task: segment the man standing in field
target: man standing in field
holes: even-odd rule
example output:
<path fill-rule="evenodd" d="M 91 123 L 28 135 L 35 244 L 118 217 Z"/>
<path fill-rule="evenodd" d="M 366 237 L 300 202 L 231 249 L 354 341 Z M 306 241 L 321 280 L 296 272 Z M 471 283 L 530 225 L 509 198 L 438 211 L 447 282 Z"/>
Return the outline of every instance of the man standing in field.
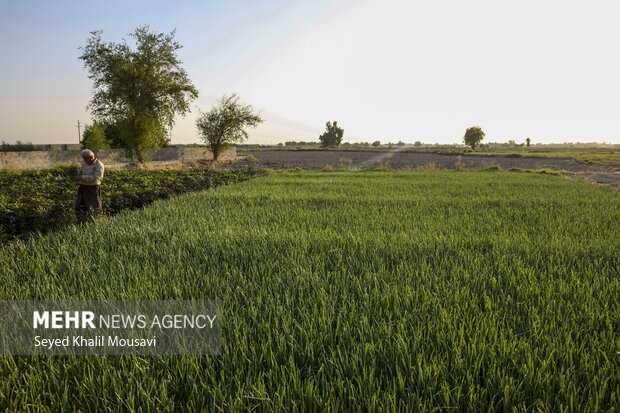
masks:
<path fill-rule="evenodd" d="M 73 179 L 80 184 L 77 195 L 75 205 L 76 216 L 79 222 L 92 221 L 93 217 L 92 212 L 99 213 L 102 211 L 102 202 L 100 186 L 104 173 L 104 166 L 102 162 L 97 159 L 92 151 L 86 149 L 81 152 L 83 160 L 81 168 L 77 175 Z"/>

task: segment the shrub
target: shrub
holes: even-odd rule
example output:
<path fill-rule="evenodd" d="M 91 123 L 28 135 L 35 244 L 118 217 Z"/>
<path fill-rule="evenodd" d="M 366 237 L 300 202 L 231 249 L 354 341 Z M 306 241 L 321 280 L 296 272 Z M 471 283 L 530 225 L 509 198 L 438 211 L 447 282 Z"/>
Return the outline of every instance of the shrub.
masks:
<path fill-rule="evenodd" d="M 350 158 L 345 157 L 341 157 L 339 160 L 340 164 L 340 169 L 346 170 L 351 168 L 353 160 Z"/>
<path fill-rule="evenodd" d="M 438 170 L 440 169 L 439 165 L 435 162 L 426 162 L 426 163 L 417 167 L 416 168 L 417 171 L 433 171 Z"/>
<path fill-rule="evenodd" d="M 462 156 L 460 155 L 457 156 L 457 160 L 455 163 L 455 169 L 460 170 L 465 169 L 465 165 L 462 161 Z"/>
<path fill-rule="evenodd" d="M 501 170 L 501 166 L 498 164 L 494 162 L 490 162 L 485 160 L 483 160 L 481 164 L 482 168 L 486 170 Z"/>

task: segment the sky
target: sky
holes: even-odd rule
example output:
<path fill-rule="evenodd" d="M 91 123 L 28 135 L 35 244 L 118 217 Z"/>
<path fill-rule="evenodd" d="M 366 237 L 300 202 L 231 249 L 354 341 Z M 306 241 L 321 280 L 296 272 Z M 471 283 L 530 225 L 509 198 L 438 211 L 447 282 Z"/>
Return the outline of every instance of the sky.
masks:
<path fill-rule="evenodd" d="M 343 0 L 99 1 L 64 1 L 0 0 L 0 140 L 40 143 L 78 143 L 77 123 L 93 123 L 86 107 L 92 95 L 92 84 L 79 56 L 92 30 L 103 30 L 103 41 L 120 42 L 139 26 L 148 25 L 152 31 L 168 33 L 176 29 L 175 39 L 184 47 L 177 52 L 200 97 L 192 102 L 192 113 L 177 118 L 172 134 L 172 143 L 201 142 L 195 124 L 199 110 L 206 111 L 224 94 L 234 93 L 261 113 L 266 122 L 251 130 L 249 143 L 277 143 L 292 140 L 317 141 L 327 121 L 337 121 L 344 130 L 344 141 L 460 143 L 466 128 L 478 124 L 486 133 L 485 142 L 523 141 L 529 136 L 533 143 L 592 142 L 620 143 L 620 27 L 617 23 L 620 7 L 618 0 L 571 1 L 541 0 L 504 1 L 500 0 Z"/>

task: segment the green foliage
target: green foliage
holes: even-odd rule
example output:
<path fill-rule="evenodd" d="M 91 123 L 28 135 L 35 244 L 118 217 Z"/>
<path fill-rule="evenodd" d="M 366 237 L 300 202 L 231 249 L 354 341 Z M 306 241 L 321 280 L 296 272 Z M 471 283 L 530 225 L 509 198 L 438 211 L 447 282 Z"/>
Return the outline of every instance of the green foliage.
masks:
<path fill-rule="evenodd" d="M 190 102 L 198 96 L 198 92 L 189 79 L 177 56 L 177 52 L 182 46 L 174 40 L 175 30 L 168 34 L 149 32 L 148 25 L 137 28 L 130 36 L 135 40 L 136 46 L 133 50 L 124 38 L 122 43 L 103 42 L 101 38 L 102 31 L 93 31 L 80 57 L 94 84 L 94 94 L 89 105 L 93 116 L 97 121 L 115 125 L 120 128 L 117 138 L 121 141 L 124 147 L 134 152 L 140 161 L 144 160 L 146 149 L 151 147 L 157 148 L 167 141 L 167 132 L 174 126 L 174 119 L 177 114 L 183 115 L 188 112 Z"/>
<path fill-rule="evenodd" d="M 373 142 L 372 145 L 374 147 L 379 147 L 381 146 L 381 142 L 378 140 L 377 140 Z"/>
<path fill-rule="evenodd" d="M 328 121 L 326 124 L 326 130 L 319 138 L 322 147 L 334 147 L 339 146 L 343 138 L 344 130 L 338 126 L 336 120 L 332 123 Z"/>
<path fill-rule="evenodd" d="M 513 149 L 495 148 L 485 152 L 472 152 L 471 148 L 463 148 L 459 149 L 451 148 L 445 148 L 435 149 L 436 152 L 441 154 L 487 156 L 491 157 L 498 156 L 517 158 L 525 157 L 532 158 L 563 158 L 572 159 L 576 162 L 584 164 L 593 164 L 616 167 L 620 166 L 620 152 L 617 148 L 611 149 L 583 148 L 566 149 L 560 148 L 561 149 L 536 145 L 528 149 Z"/>
<path fill-rule="evenodd" d="M 76 185 L 71 179 L 77 172 L 78 166 L 68 165 L 45 170 L 8 172 L 0 170 L 0 244 L 22 237 L 30 233 L 55 230 L 76 222 L 73 207 L 76 194 Z M 102 185 L 103 210 L 106 215 L 113 215 L 125 209 L 137 209 L 158 199 L 166 198 L 186 192 L 203 190 L 244 179 L 248 175 L 236 170 L 232 172 L 200 170 L 179 171 L 134 170 L 130 171 L 107 170 Z"/>
<path fill-rule="evenodd" d="M 95 150 L 102 149 L 110 149 L 110 141 L 106 137 L 105 130 L 106 132 L 106 125 L 96 122 L 92 125 L 87 125 L 83 133 L 83 138 L 81 142 L 82 148 L 85 149 Z"/>
<path fill-rule="evenodd" d="M 244 105 L 239 102 L 239 98 L 235 93 L 229 96 L 225 95 L 219 99 L 215 105 L 207 112 L 201 112 L 196 122 L 197 129 L 201 135 L 201 139 L 205 142 L 213 154 L 214 160 L 217 160 L 222 152 L 233 143 L 241 143 L 246 141 L 249 136 L 245 128 L 258 126 L 264 120 L 256 113 L 251 105 Z"/>
<path fill-rule="evenodd" d="M 131 126 L 126 124 L 128 123 L 122 120 L 114 123 L 105 123 L 105 135 L 112 148 L 124 148 L 129 159 L 135 151 L 131 146 L 133 139 Z M 161 128 L 150 131 L 151 135 L 148 135 L 144 141 L 147 142 L 145 148 L 151 147 L 155 148 L 168 147 L 170 146 L 170 138 L 166 130 Z M 144 161 L 146 155 L 142 154 L 143 159 Z M 155 141 L 150 144 L 148 143 L 150 140 Z"/>
<path fill-rule="evenodd" d="M 465 144 L 471 146 L 472 150 L 474 150 L 476 145 L 480 144 L 485 135 L 480 126 L 473 126 L 468 128 L 467 129 L 463 139 Z"/>
<path fill-rule="evenodd" d="M 25 142 L 17 140 L 15 144 L 11 144 L 4 141 L 0 144 L 0 152 L 28 151 L 33 151 L 46 150 L 46 148 L 40 145 L 35 145 L 31 142 Z"/>
<path fill-rule="evenodd" d="M 146 155 L 147 149 L 164 147 L 168 146 L 170 140 L 166 128 L 155 118 L 141 116 L 137 116 L 132 120 L 124 120 L 117 123 L 120 133 L 120 139 L 124 144 L 125 148 L 134 152 L 137 158 L 141 162 L 146 161 Z"/>
<path fill-rule="evenodd" d="M 527 148 L 529 148 L 531 143 L 531 139 L 529 137 L 527 138 L 526 139 L 526 144 Z"/>
<path fill-rule="evenodd" d="M 309 141 L 308 142 L 304 141 L 298 141 L 300 142 L 294 141 L 288 141 L 283 144 L 286 146 L 317 146 L 321 143 L 317 142 Z"/>
<path fill-rule="evenodd" d="M 218 411 L 508 411 L 612 411 L 619 405 L 618 322 L 620 227 L 620 193 L 548 175 L 499 172 L 462 171 L 404 172 L 336 172 L 279 173 L 211 191 L 188 194 L 96 222 L 87 229 L 72 227 L 35 240 L 10 244 L 0 251 L 0 297 L 4 299 L 220 299 L 223 303 L 224 330 L 221 355 L 171 357 L 109 356 L 0 356 L 0 409 L 10 411 L 47 410 L 78 411 L 163 410 Z"/>

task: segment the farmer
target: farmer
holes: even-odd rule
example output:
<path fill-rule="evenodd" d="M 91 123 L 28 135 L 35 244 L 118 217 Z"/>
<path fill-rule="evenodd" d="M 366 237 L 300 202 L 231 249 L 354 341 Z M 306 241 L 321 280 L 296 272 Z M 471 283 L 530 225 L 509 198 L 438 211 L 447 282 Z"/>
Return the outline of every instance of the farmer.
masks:
<path fill-rule="evenodd" d="M 81 168 L 77 175 L 74 176 L 74 180 L 80 184 L 77 195 L 75 205 L 75 211 L 79 222 L 92 221 L 93 217 L 92 212 L 99 213 L 102 211 L 102 202 L 100 186 L 104 173 L 104 166 L 102 162 L 97 159 L 92 151 L 86 149 L 81 152 L 83 160 Z"/>

